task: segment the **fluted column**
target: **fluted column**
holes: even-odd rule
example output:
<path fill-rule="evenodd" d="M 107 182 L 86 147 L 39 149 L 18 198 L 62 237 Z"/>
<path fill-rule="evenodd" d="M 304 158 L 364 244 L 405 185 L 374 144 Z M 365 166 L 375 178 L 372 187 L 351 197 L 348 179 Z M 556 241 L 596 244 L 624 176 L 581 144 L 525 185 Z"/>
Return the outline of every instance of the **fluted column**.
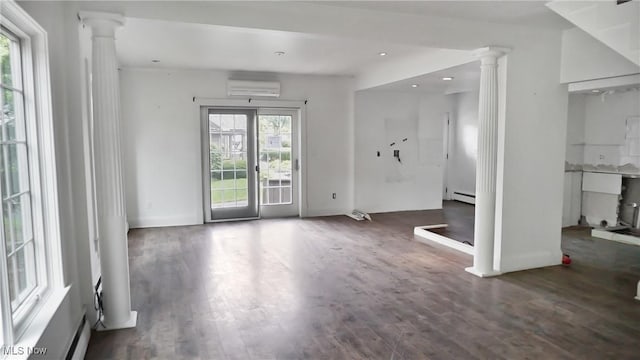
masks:
<path fill-rule="evenodd" d="M 474 249 L 474 258 L 473 267 L 465 269 L 475 275 L 482 277 L 497 275 L 493 265 L 494 255 L 496 184 L 497 154 L 498 116 L 498 75 L 497 70 L 498 58 L 506 52 L 505 48 L 488 47 L 476 50 L 476 56 L 481 60 L 481 70 L 479 94 L 478 139 L 477 146 L 476 187 Z"/>
<path fill-rule="evenodd" d="M 79 15 L 85 24 L 92 28 L 92 74 L 94 142 L 95 186 L 97 194 L 97 207 L 104 314 L 103 322 L 107 330 L 136 327 L 137 312 L 131 310 L 125 203 L 124 197 L 123 168 L 121 154 L 120 94 L 115 45 L 115 29 L 124 24 L 124 18 L 118 14 L 89 12 L 81 12 Z"/>

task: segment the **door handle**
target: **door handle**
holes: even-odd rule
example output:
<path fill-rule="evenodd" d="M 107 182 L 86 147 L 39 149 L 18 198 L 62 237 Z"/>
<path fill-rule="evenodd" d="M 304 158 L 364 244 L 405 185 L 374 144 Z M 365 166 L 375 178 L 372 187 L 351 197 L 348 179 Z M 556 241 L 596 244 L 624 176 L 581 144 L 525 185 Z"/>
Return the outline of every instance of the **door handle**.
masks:
<path fill-rule="evenodd" d="M 297 159 L 295 159 L 295 170 L 298 171 L 300 167 L 299 164 L 299 160 Z"/>
<path fill-rule="evenodd" d="M 255 171 L 258 172 L 260 171 L 259 166 L 260 165 L 256 165 L 255 167 Z"/>

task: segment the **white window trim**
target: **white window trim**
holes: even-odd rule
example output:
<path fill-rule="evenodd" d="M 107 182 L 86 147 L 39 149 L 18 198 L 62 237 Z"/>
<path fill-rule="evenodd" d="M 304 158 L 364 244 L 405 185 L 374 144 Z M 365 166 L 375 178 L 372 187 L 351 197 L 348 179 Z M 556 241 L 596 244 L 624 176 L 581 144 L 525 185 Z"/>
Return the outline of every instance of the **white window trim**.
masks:
<path fill-rule="evenodd" d="M 38 206 L 42 211 L 34 211 L 34 236 L 43 236 L 46 267 L 45 274 L 38 274 L 44 286 L 43 291 L 34 298 L 36 302 L 24 319 L 20 328 L 11 330 L 14 335 L 11 340 L 14 347 L 34 347 L 61 303 L 65 298 L 69 288 L 64 286 L 58 201 L 55 150 L 47 37 L 46 31 L 19 6 L 12 0 L 2 0 L 0 4 L 0 23 L 21 39 L 24 78 L 23 84 L 27 139 L 30 144 L 30 171 L 32 175 L 31 185 L 33 190 L 33 207 Z M 9 330 L 2 326 L 3 334 Z M 33 69 L 32 73 L 24 69 Z M 2 324 L 11 323 L 3 320 Z"/>

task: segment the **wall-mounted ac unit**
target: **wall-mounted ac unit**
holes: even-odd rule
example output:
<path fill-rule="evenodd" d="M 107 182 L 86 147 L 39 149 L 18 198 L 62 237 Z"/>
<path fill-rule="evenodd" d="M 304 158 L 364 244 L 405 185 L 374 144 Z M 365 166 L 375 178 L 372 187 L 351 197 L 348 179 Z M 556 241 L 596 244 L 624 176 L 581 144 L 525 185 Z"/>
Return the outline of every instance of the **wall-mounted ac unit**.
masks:
<path fill-rule="evenodd" d="M 228 96 L 250 96 L 273 97 L 280 97 L 280 82 L 257 81 L 228 80 L 227 87 L 227 92 Z"/>

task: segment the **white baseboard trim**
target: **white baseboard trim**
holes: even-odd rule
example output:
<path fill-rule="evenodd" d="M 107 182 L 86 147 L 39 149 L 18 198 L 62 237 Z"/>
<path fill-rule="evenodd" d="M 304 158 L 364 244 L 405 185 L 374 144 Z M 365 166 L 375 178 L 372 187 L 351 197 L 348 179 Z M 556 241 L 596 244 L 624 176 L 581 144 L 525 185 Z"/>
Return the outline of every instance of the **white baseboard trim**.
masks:
<path fill-rule="evenodd" d="M 333 216 L 342 216 L 346 213 L 350 213 L 352 211 L 349 209 L 308 209 L 304 215 L 303 217 L 312 217 Z"/>
<path fill-rule="evenodd" d="M 181 226 L 198 225 L 204 223 L 204 220 L 197 218 L 193 216 L 170 216 L 166 217 L 151 217 L 145 218 L 129 219 L 128 224 L 131 229 L 140 228 L 160 227 Z"/>
<path fill-rule="evenodd" d="M 436 243 L 456 250 L 464 253 L 473 256 L 474 252 L 474 248 L 471 246 L 441 235 L 434 232 L 429 231 L 429 229 L 440 228 L 444 228 L 449 226 L 446 224 L 435 224 L 437 225 L 420 226 L 414 228 L 414 235 L 416 236 L 416 240 L 423 243 L 428 244 Z"/>
<path fill-rule="evenodd" d="M 475 197 L 465 194 L 457 192 L 454 192 L 452 195 L 452 199 L 458 201 L 466 203 L 475 205 Z"/>
<path fill-rule="evenodd" d="M 562 261 L 562 251 L 558 250 L 557 252 L 542 252 L 511 257 L 502 256 L 499 272 L 503 273 L 519 271 L 545 267 L 560 265 Z"/>

